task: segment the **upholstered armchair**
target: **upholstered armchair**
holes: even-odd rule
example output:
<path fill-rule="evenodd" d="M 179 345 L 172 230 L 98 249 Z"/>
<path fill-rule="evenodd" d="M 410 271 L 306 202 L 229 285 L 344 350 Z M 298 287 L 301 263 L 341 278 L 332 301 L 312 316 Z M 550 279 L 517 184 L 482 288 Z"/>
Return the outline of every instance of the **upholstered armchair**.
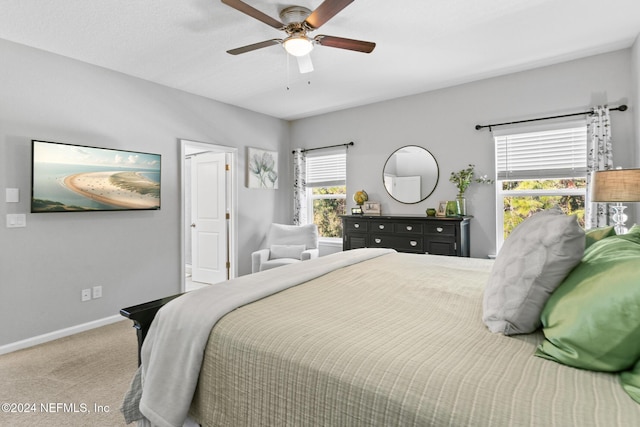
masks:
<path fill-rule="evenodd" d="M 300 225 L 302 226 L 278 224 L 275 223 L 271 225 L 265 240 L 265 244 L 264 248 L 252 253 L 252 273 L 314 258 L 319 257 L 318 240 L 318 230 L 316 224 Z"/>

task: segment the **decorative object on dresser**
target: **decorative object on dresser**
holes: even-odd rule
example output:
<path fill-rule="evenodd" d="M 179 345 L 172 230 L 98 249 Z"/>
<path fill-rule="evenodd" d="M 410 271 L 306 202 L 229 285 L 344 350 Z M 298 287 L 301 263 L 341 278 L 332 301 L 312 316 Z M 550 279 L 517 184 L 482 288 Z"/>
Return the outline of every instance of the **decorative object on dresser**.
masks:
<path fill-rule="evenodd" d="M 446 215 L 447 201 L 440 201 L 438 207 L 436 214 L 437 217 L 446 217 Z"/>
<path fill-rule="evenodd" d="M 461 204 L 459 203 L 459 199 L 455 199 L 457 200 L 453 200 L 447 201 L 446 210 L 446 216 L 449 217 L 453 217 L 460 216 L 461 212 Z"/>
<path fill-rule="evenodd" d="M 362 213 L 366 215 L 380 215 L 381 213 L 380 203 L 376 202 L 370 202 L 366 201 L 362 208 Z"/>
<path fill-rule="evenodd" d="M 467 215 L 466 206 L 466 201 L 464 194 L 473 181 L 474 182 L 485 184 L 492 184 L 494 181 L 488 178 L 486 174 L 478 178 L 474 178 L 475 172 L 475 165 L 469 163 L 468 167 L 457 172 L 451 172 L 450 178 L 450 182 L 454 183 L 458 191 L 456 198 L 458 205 L 458 214 L 463 216 Z"/>
<path fill-rule="evenodd" d="M 365 190 L 359 190 L 361 191 L 356 191 L 353 196 L 353 200 L 356 202 L 357 206 L 356 208 L 352 208 L 351 211 L 352 215 L 362 215 L 363 213 L 363 209 L 362 205 L 368 200 L 368 195 Z"/>
<path fill-rule="evenodd" d="M 614 170 L 593 171 L 591 183 L 591 202 L 616 202 L 611 208 L 614 212 L 612 218 L 615 223 L 615 231 L 617 235 L 626 234 L 628 230 L 625 225 L 628 216 L 623 211 L 627 208 L 620 202 L 640 202 L 640 169 L 614 169 Z"/>
<path fill-rule="evenodd" d="M 401 252 L 470 257 L 469 223 L 470 217 L 453 217 L 449 218 L 414 216 L 366 216 L 355 216 L 345 215 L 341 216 L 343 224 L 343 250 L 348 250 L 367 247 L 376 248 L 391 248 Z"/>
<path fill-rule="evenodd" d="M 427 215 L 432 217 L 436 216 L 437 210 L 434 208 L 429 208 L 425 211 Z"/>
<path fill-rule="evenodd" d="M 356 191 L 353 196 L 353 199 L 360 208 L 367 200 L 368 202 L 368 195 L 366 191 L 364 190 L 359 190 L 361 191 Z"/>

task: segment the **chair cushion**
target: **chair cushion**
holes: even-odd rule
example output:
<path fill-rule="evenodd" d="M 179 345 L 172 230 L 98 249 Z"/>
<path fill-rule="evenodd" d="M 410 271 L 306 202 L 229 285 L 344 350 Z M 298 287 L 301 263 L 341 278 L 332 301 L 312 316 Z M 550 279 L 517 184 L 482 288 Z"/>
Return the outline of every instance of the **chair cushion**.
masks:
<path fill-rule="evenodd" d="M 272 245 L 305 245 L 305 249 L 314 249 L 318 247 L 318 232 L 316 224 L 298 225 L 293 225 L 277 224 L 275 223 L 271 225 L 267 238 L 266 247 L 270 247 Z"/>
<path fill-rule="evenodd" d="M 302 245 L 270 245 L 270 254 L 269 259 L 271 260 L 275 259 L 286 258 L 301 259 L 302 252 L 306 249 L 304 244 Z"/>
<path fill-rule="evenodd" d="M 302 261 L 298 259 L 286 258 L 279 258 L 281 259 L 270 260 L 263 262 L 260 266 L 260 271 L 264 271 L 270 269 L 286 265 L 299 262 L 303 262 Z"/>

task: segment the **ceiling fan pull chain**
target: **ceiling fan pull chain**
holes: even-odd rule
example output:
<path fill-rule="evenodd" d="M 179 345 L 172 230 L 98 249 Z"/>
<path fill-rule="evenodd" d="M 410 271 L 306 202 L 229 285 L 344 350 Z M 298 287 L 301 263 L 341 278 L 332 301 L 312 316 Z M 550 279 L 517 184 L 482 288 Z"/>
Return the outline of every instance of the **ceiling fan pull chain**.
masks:
<path fill-rule="evenodd" d="M 290 89 L 290 60 L 289 56 L 291 56 L 287 54 L 285 55 L 286 59 L 286 80 L 287 78 L 286 85 L 286 90 L 289 91 Z"/>

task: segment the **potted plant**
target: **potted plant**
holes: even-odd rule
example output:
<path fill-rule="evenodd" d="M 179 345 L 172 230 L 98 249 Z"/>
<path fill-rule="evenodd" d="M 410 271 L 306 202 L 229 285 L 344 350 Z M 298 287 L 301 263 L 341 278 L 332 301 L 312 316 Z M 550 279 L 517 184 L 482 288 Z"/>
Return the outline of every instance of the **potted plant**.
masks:
<path fill-rule="evenodd" d="M 464 194 L 473 181 L 474 182 L 485 184 L 492 184 L 494 181 L 488 178 L 486 174 L 477 178 L 474 177 L 475 173 L 475 165 L 469 163 L 468 167 L 457 172 L 451 172 L 449 180 L 456 186 L 458 193 L 456 197 L 458 204 L 460 215 L 466 215 L 466 200 Z"/>

